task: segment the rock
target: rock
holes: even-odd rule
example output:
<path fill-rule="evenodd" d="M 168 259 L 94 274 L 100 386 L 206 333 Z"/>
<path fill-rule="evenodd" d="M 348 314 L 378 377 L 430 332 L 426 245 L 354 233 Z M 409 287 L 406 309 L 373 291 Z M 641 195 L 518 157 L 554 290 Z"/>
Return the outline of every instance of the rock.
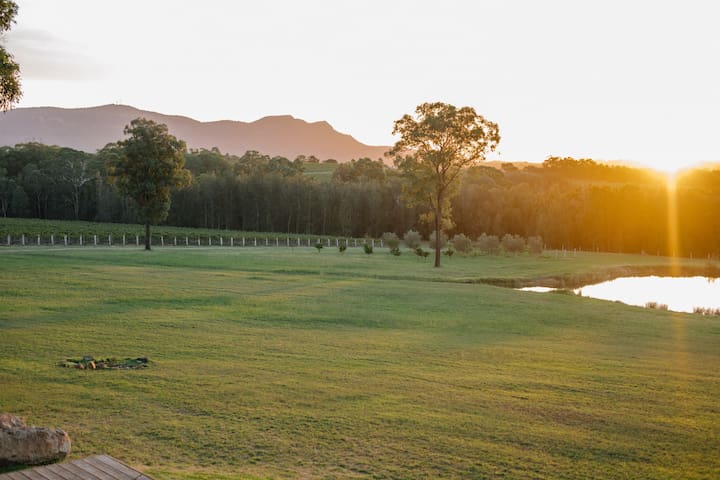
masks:
<path fill-rule="evenodd" d="M 21 465 L 37 465 L 51 463 L 64 459 L 70 451 L 71 442 L 67 433 L 61 429 L 31 426 L 27 426 L 24 420 L 12 414 L 0 414 L 0 466 Z"/>

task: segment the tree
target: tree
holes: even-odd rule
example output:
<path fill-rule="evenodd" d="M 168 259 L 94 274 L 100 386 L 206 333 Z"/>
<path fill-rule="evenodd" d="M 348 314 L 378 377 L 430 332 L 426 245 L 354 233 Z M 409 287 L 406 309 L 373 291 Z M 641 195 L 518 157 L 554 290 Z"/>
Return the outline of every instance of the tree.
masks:
<path fill-rule="evenodd" d="M 160 222 L 167 217 L 171 202 L 170 191 L 173 187 L 181 188 L 190 185 L 191 173 L 184 168 L 184 152 L 186 148 L 185 142 L 168 133 L 168 126 L 143 118 L 136 118 L 123 131 L 129 138 L 107 145 L 101 153 L 106 160 L 109 181 L 116 185 L 121 194 L 129 198 L 140 219 L 145 225 L 145 249 L 150 251 L 150 225 Z"/>
<path fill-rule="evenodd" d="M 59 163 L 64 167 L 61 171 L 61 177 L 70 188 L 70 200 L 72 204 L 75 220 L 80 219 L 80 206 L 81 194 L 84 186 L 95 179 L 97 170 L 93 169 L 91 164 L 93 156 L 84 152 L 79 151 L 68 148 L 62 148 L 58 154 Z"/>
<path fill-rule="evenodd" d="M 420 104 L 416 109 L 416 118 L 406 114 L 394 123 L 393 134 L 399 134 L 401 138 L 387 154 L 396 156 L 395 165 L 406 180 L 403 186 L 403 195 L 410 207 L 418 204 L 428 206 L 429 211 L 422 219 L 433 223 L 437 237 L 444 227 L 451 225 L 451 215 L 450 202 L 458 187 L 460 174 L 465 168 L 485 159 L 485 154 L 495 149 L 500 140 L 499 130 L 496 124 L 477 114 L 472 107 L 457 108 L 451 105 L 437 102 Z M 435 246 L 435 268 L 440 266 L 441 246 L 438 241 Z"/>
<path fill-rule="evenodd" d="M 22 94 L 21 89 L 19 65 L 15 62 L 13 56 L 0 44 L 0 111 L 6 111 L 12 107 L 20 98 Z M 0 0 L 0 39 L 4 32 L 8 31 L 13 23 L 18 10 L 17 4 L 11 0 Z"/>

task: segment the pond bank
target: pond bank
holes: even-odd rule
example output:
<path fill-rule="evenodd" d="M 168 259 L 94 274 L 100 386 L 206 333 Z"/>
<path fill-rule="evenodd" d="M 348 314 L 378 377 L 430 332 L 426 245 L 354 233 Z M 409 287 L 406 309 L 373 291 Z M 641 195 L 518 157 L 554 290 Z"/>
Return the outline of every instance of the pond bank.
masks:
<path fill-rule="evenodd" d="M 588 272 L 546 276 L 526 279 L 522 278 L 483 278 L 468 283 L 480 283 L 510 288 L 520 288 L 538 286 L 543 287 L 573 289 L 622 277 L 637 276 L 635 277 L 652 276 L 683 277 L 688 276 L 701 276 L 713 278 L 720 278 L 720 267 L 716 264 L 709 264 L 705 266 L 671 265 L 644 266 L 630 266 L 612 267 Z"/>

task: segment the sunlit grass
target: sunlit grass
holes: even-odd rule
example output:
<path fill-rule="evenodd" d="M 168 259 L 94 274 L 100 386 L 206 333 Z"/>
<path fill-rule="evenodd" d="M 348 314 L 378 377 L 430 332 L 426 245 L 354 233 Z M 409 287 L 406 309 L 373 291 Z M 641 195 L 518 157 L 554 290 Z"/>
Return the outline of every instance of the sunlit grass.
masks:
<path fill-rule="evenodd" d="M 486 278 L 532 278 L 623 266 L 665 264 L 666 258 L 599 254 L 452 258 L 439 270 L 409 254 L 395 258 L 379 248 L 376 254 L 307 249 L 158 249 L 149 253 L 133 249 L 87 249 L 17 248 L 0 251 L 0 333 L 0 410 L 24 415 L 30 423 L 64 427 L 74 440 L 72 459 L 95 453 L 109 453 L 160 479 L 335 478 L 711 478 L 719 469 L 720 324 L 716 318 L 649 310 L 568 295 L 527 293 L 464 281 Z M 90 372 L 56 367 L 56 361 L 85 354 L 122 357 L 149 356 L 153 366 L 147 370 Z"/>

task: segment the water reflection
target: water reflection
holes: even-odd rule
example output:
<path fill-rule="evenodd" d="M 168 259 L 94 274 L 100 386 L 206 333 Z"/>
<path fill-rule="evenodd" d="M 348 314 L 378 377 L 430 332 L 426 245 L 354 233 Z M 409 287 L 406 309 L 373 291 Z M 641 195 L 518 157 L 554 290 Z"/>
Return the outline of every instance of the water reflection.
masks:
<path fill-rule="evenodd" d="M 652 302 L 658 305 L 667 305 L 669 310 L 683 312 L 692 312 L 699 307 L 712 310 L 720 309 L 720 283 L 713 278 L 701 277 L 668 277 L 649 276 L 645 277 L 625 277 L 579 288 L 574 292 L 584 296 L 613 301 L 619 301 L 630 305 L 645 306 Z M 522 290 L 543 291 L 553 290 L 540 287 L 531 287 Z"/>

